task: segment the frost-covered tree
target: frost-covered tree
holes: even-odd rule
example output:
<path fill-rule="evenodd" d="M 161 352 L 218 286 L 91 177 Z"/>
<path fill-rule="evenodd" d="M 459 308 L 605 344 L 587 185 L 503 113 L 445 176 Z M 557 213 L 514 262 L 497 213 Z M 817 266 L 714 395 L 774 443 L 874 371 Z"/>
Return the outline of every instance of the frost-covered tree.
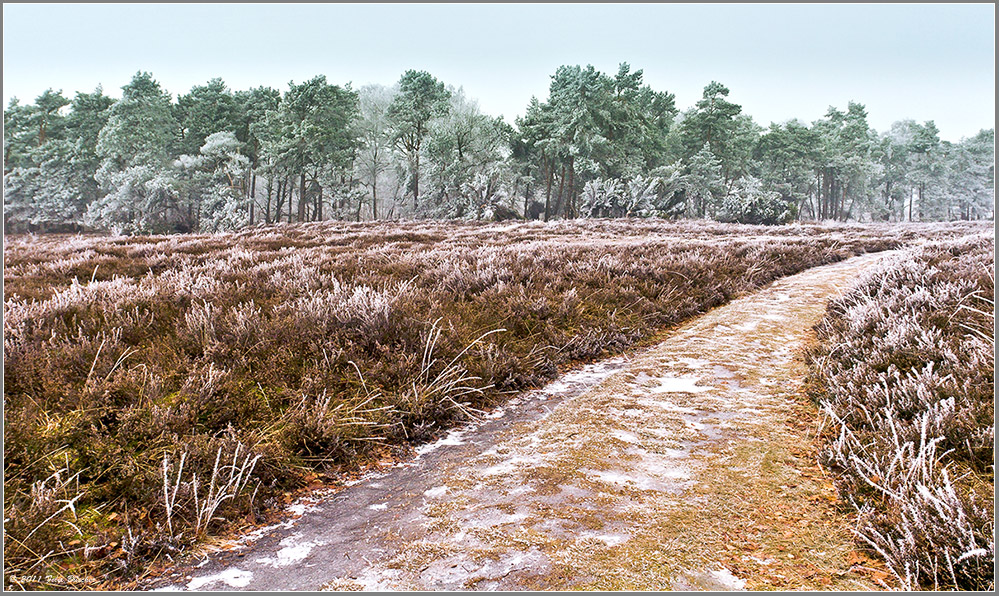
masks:
<path fill-rule="evenodd" d="M 179 127 L 176 152 L 183 154 L 196 154 L 205 142 L 206 138 L 213 133 L 227 131 L 235 133 L 240 123 L 239 104 L 236 98 L 220 78 L 213 78 L 205 85 L 194 86 L 188 93 L 179 97 L 173 108 L 174 115 Z"/>
<path fill-rule="evenodd" d="M 76 228 L 82 224 L 82 216 L 86 206 L 80 183 L 89 173 L 82 169 L 76 158 L 76 148 L 72 142 L 55 138 L 30 152 L 31 165 L 15 168 L 4 176 L 4 213 L 9 225 L 28 225 L 31 229 L 52 230 Z"/>
<path fill-rule="evenodd" d="M 277 110 L 282 95 L 277 89 L 261 86 L 245 91 L 235 92 L 235 100 L 238 108 L 237 123 L 235 130 L 236 136 L 243 144 L 244 151 L 249 161 L 247 192 L 249 200 L 249 225 L 253 224 L 256 216 L 258 179 L 257 173 L 262 164 L 262 152 L 261 129 L 265 124 L 267 111 Z M 271 195 L 269 191 L 264 208 L 264 221 L 271 223 L 270 207 Z M 267 179 L 268 188 L 273 192 L 273 180 Z"/>
<path fill-rule="evenodd" d="M 414 209 L 418 208 L 420 193 L 419 185 L 421 152 L 424 142 L 430 131 L 430 123 L 448 112 L 450 95 L 444 84 L 425 71 L 408 70 L 404 73 L 397 84 L 398 91 L 389 107 L 388 113 L 394 132 L 392 137 L 407 159 L 410 179 L 409 188 L 412 194 Z"/>
<path fill-rule="evenodd" d="M 61 91 L 55 91 L 48 89 L 39 96 L 35 101 L 32 119 L 37 129 L 37 145 L 42 145 L 50 138 L 61 138 L 62 127 L 64 123 L 64 117 L 61 113 L 62 108 L 70 104 L 70 100 L 64 97 Z"/>
<path fill-rule="evenodd" d="M 544 190 L 543 208 L 537 207 L 545 222 L 549 220 L 552 214 L 552 189 L 556 171 L 556 153 L 550 142 L 553 132 L 553 113 L 550 105 L 540 102 L 536 97 L 532 97 L 528 105 L 524 117 L 516 119 L 517 129 L 517 136 L 513 139 L 512 148 L 513 157 L 523 174 L 537 181 Z M 524 209 L 526 218 L 531 207 L 529 207 Z M 530 195 L 524 202 L 530 201 Z M 536 192 L 541 193 L 540 187 Z"/>
<path fill-rule="evenodd" d="M 686 113 L 680 125 L 679 134 L 683 149 L 683 156 L 690 160 L 707 145 L 711 153 L 719 162 L 723 178 L 727 181 L 734 166 L 726 159 L 731 151 L 730 146 L 740 125 L 737 116 L 741 114 L 741 106 L 728 100 L 730 90 L 720 82 L 713 81 L 704 88 L 702 97 L 693 108 Z"/>
<path fill-rule="evenodd" d="M 588 217 L 616 217 L 622 210 L 622 201 L 624 194 L 624 186 L 614 179 L 603 179 L 597 178 L 586 183 L 581 194 L 581 212 Z"/>
<path fill-rule="evenodd" d="M 624 217 L 648 217 L 657 211 L 656 204 L 660 190 L 663 185 L 663 181 L 656 177 L 649 177 L 637 176 L 627 182 L 622 194 L 621 204 Z"/>
<path fill-rule="evenodd" d="M 4 125 L 3 129 L 4 147 L 4 174 L 8 173 L 18 166 L 31 165 L 27 158 L 29 150 L 38 145 L 34 127 L 31 122 L 34 109 L 33 106 L 21 104 L 15 96 L 10 101 L 7 108 L 4 112 Z"/>
<path fill-rule="evenodd" d="M 966 220 L 994 217 L 994 130 L 982 131 L 972 139 L 962 139 L 959 143 L 941 142 L 932 156 L 930 164 L 918 163 L 915 172 L 916 185 L 915 194 L 919 200 L 918 211 L 920 220 Z"/>
<path fill-rule="evenodd" d="M 784 201 L 794 204 L 796 213 L 805 206 L 810 206 L 810 200 L 815 190 L 815 170 L 819 157 L 818 147 L 819 141 L 817 134 L 806 125 L 796 120 L 792 120 L 781 124 L 771 124 L 770 128 L 759 139 L 753 153 L 757 171 L 765 189 L 779 193 Z"/>
<path fill-rule="evenodd" d="M 328 83 L 325 77 L 321 75 L 298 85 L 292 83 L 280 102 L 278 109 L 267 113 L 266 122 L 263 127 L 262 149 L 279 170 L 298 179 L 298 221 L 323 220 L 323 208 L 335 181 L 339 182 L 347 175 L 359 143 L 355 124 L 358 114 L 358 95 L 347 85 L 342 87 Z"/>
<path fill-rule="evenodd" d="M 200 203 L 199 230 L 213 232 L 236 230 L 248 224 L 247 198 L 242 188 L 242 182 L 249 167 L 249 159 L 240 153 L 241 144 L 232 132 L 217 132 L 208 136 L 200 150 L 202 167 L 205 173 L 203 181 L 202 199 Z"/>
<path fill-rule="evenodd" d="M 468 184 L 478 177 L 479 181 L 475 186 L 482 186 L 487 179 L 499 185 L 499 180 L 506 177 L 505 161 L 509 154 L 509 141 L 511 130 L 501 119 L 489 117 L 481 113 L 476 102 L 467 98 L 462 89 L 448 89 L 450 95 L 448 111 L 445 115 L 431 122 L 425 146 L 426 166 L 425 180 L 421 210 L 426 213 L 456 211 L 447 203 L 481 205 L 481 197 L 463 195 Z"/>
<path fill-rule="evenodd" d="M 994 219 L 995 209 L 994 177 L 995 169 L 995 140 L 994 129 L 983 130 L 969 139 L 964 139 L 953 147 L 947 161 L 945 184 L 948 202 L 951 206 L 950 218 L 966 220 Z"/>
<path fill-rule="evenodd" d="M 909 147 L 909 172 L 915 195 L 915 214 L 912 209 L 914 202 L 910 201 L 909 219 L 941 219 L 946 211 L 946 206 L 942 204 L 943 196 L 941 181 L 943 172 L 943 157 L 945 150 L 939 138 L 938 129 L 933 121 L 928 121 L 921 125 L 913 124 L 913 135 Z"/>
<path fill-rule="evenodd" d="M 816 194 L 816 215 L 818 219 L 835 219 L 844 221 L 863 211 L 868 211 L 872 202 L 880 200 L 876 185 L 882 174 L 881 168 L 876 159 L 877 135 L 867 124 L 867 111 L 861 103 L 849 102 L 846 113 L 831 106 L 825 118 L 813 123 L 813 129 L 819 137 L 819 157 L 816 164 L 816 174 L 820 181 Z"/>
<path fill-rule="evenodd" d="M 95 177 L 106 194 L 89 205 L 86 220 L 90 225 L 119 232 L 141 232 L 191 229 L 189 220 L 174 228 L 175 221 L 182 217 L 183 211 L 177 196 L 158 183 L 170 165 L 169 147 L 178 127 L 171 111 L 171 98 L 148 73 L 139 71 L 123 89 L 123 97 L 111 106 L 107 123 L 99 133 L 96 151 L 102 162 Z M 188 205 L 188 217 L 193 206 Z"/>
<path fill-rule="evenodd" d="M 729 221 L 748 224 L 763 225 L 777 225 L 790 222 L 797 216 L 796 207 L 794 203 L 783 198 L 778 192 L 766 190 L 762 182 L 755 177 L 747 176 L 735 181 L 722 203 L 722 211 L 719 218 L 723 221 Z"/>
<path fill-rule="evenodd" d="M 359 103 L 359 118 L 357 128 L 361 143 L 355 164 L 358 177 L 362 184 L 370 191 L 370 206 L 372 219 L 378 219 L 379 214 L 378 190 L 386 184 L 385 177 L 391 170 L 394 158 L 393 151 L 393 133 L 389 110 L 397 93 L 395 89 L 379 85 L 369 85 L 358 89 Z M 357 220 L 361 216 L 360 201 L 358 202 Z"/>
<path fill-rule="evenodd" d="M 609 76 L 590 66 L 560 66 L 552 77 L 548 99 L 544 104 L 533 98 L 523 119 L 518 121 L 520 147 L 514 147 L 517 160 L 527 161 L 533 167 L 525 168 L 531 179 L 542 183 L 544 190 L 545 219 L 552 217 L 571 217 L 584 212 L 582 195 L 588 182 L 599 179 L 631 180 L 638 176 L 648 176 L 652 170 L 669 163 L 667 145 L 669 131 L 677 112 L 672 94 L 654 91 L 644 84 L 642 70 L 632 71 L 628 63 L 622 63 L 615 76 Z"/>
<path fill-rule="evenodd" d="M 13 139 L 28 132 L 32 142 L 20 147 L 16 166 L 5 172 L 4 188 L 5 198 L 5 216 L 8 228 L 24 226 L 41 230 L 79 229 L 88 205 L 98 197 L 98 188 L 94 176 L 98 163 L 95 153 L 96 137 L 107 118 L 107 109 L 112 101 L 98 90 L 92 94 L 79 93 L 71 103 L 72 109 L 66 116 L 60 112 L 67 104 L 60 94 L 46 91 L 29 110 L 32 114 L 20 122 L 13 121 L 8 131 Z M 16 130 L 18 125 L 26 127 L 21 131 Z"/>
<path fill-rule="evenodd" d="M 688 212 L 690 216 L 701 218 L 714 216 L 719 206 L 719 200 L 725 195 L 724 181 L 722 173 L 722 164 L 711 151 L 709 144 L 705 142 L 701 150 L 692 157 L 688 166 L 688 172 L 684 179 L 684 187 L 688 202 Z"/>
<path fill-rule="evenodd" d="M 894 122 L 889 130 L 880 136 L 875 146 L 874 155 L 881 166 L 881 174 L 877 182 L 881 199 L 879 207 L 872 209 L 872 214 L 876 219 L 902 221 L 906 218 L 906 202 L 909 197 L 909 153 L 913 136 L 912 132 L 916 122 L 910 120 Z"/>
<path fill-rule="evenodd" d="M 685 167 L 680 159 L 671 164 L 660 167 L 653 170 L 651 180 L 654 184 L 653 189 L 655 194 L 651 201 L 651 210 L 653 215 L 666 218 L 674 218 L 684 215 L 687 210 L 687 178 L 684 173 Z"/>
<path fill-rule="evenodd" d="M 459 199 L 451 204 L 461 211 L 453 213 L 453 217 L 461 217 L 479 220 L 503 220 L 519 217 L 512 204 L 512 197 L 508 191 L 504 178 L 505 169 L 496 166 L 484 170 L 475 172 L 470 180 L 463 182 L 459 192 Z"/>

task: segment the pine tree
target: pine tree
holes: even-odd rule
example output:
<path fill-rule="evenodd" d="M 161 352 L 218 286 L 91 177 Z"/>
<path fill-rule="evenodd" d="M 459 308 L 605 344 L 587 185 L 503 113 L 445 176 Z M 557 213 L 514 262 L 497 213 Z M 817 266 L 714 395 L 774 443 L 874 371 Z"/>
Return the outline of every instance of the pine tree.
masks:
<path fill-rule="evenodd" d="M 423 144 L 429 133 L 431 121 L 446 114 L 448 110 L 450 94 L 444 84 L 426 72 L 409 70 L 404 73 L 398 83 L 399 91 L 389 108 L 388 115 L 391 120 L 394 130 L 393 138 L 408 159 L 410 180 L 409 188 L 412 193 L 415 211 L 419 202 L 420 161 Z"/>
<path fill-rule="evenodd" d="M 182 214 L 182 207 L 168 185 L 160 184 L 169 165 L 169 148 L 178 126 L 171 112 L 170 97 L 148 73 L 138 72 L 123 90 L 123 96 L 111 106 L 107 123 L 99 133 L 96 151 L 102 161 L 95 177 L 106 194 L 89 206 L 86 219 L 89 224 L 119 232 L 165 231 L 173 228 L 172 222 Z M 191 229 L 190 211 L 194 206 L 189 204 L 187 223 L 179 229 Z"/>

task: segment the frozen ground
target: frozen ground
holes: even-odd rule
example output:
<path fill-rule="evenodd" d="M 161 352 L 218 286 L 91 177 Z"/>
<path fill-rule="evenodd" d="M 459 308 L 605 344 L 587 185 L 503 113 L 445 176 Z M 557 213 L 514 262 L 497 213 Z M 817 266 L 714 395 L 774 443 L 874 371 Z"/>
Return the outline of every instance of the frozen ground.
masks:
<path fill-rule="evenodd" d="M 239 547 L 214 554 L 193 569 L 179 570 L 156 585 L 161 589 L 276 590 L 356 589 L 394 590 L 667 589 L 866 589 L 872 584 L 853 561 L 849 521 L 837 510 L 831 482 L 815 464 L 813 444 L 817 414 L 801 393 L 804 371 L 800 356 L 827 301 L 880 256 L 870 255 L 800 273 L 710 312 L 669 333 L 657 346 L 627 358 L 613 358 L 581 369 L 419 449 L 416 458 L 372 474 L 335 494 L 298 505 L 295 518 L 254 535 Z"/>

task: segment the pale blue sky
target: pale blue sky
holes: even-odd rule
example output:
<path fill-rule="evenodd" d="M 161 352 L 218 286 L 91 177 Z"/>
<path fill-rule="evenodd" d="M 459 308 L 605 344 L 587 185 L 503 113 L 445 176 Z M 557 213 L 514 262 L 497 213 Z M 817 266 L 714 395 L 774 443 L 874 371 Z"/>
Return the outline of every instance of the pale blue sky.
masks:
<path fill-rule="evenodd" d="M 234 90 L 266 84 L 284 90 L 289 80 L 300 82 L 320 73 L 336 84 L 393 83 L 406 68 L 427 70 L 448 84 L 464 87 L 486 113 L 513 118 L 522 113 L 531 95 L 546 98 L 550 76 L 560 64 L 590 64 L 612 74 L 623 60 L 644 71 L 647 84 L 674 93 L 681 110 L 692 106 L 706 84 L 715 79 L 731 88 L 730 98 L 762 125 L 798 117 L 808 123 L 822 116 L 830 105 L 844 108 L 850 99 L 866 104 L 871 124 L 881 132 L 898 119 L 935 120 L 943 138 L 954 141 L 995 125 L 995 9 L 993 4 L 881 5 L 465 4 L 292 5 L 234 4 L 36 5 L 3 4 L 3 105 L 13 96 L 29 102 L 50 86 L 69 95 L 101 86 L 114 97 L 137 70 L 148 70 L 175 96 L 218 75 Z"/>

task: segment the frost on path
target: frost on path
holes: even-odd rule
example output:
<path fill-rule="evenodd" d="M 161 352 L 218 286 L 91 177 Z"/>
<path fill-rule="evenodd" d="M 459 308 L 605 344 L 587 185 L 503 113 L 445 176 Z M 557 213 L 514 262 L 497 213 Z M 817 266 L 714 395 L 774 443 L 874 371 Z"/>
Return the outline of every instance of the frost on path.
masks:
<path fill-rule="evenodd" d="M 598 363 L 523 397 L 419 450 L 417 458 L 347 488 L 242 551 L 218 557 L 185 578 L 186 588 L 279 590 L 302 589 L 448 590 L 459 589 L 540 590 L 549 589 L 864 589 L 870 586 L 846 561 L 852 546 L 849 524 L 835 508 L 831 482 L 813 461 L 817 413 L 802 393 L 804 367 L 800 355 L 827 302 L 878 256 L 870 255 L 800 273 L 712 311 L 674 330 L 658 345 L 631 358 Z"/>

